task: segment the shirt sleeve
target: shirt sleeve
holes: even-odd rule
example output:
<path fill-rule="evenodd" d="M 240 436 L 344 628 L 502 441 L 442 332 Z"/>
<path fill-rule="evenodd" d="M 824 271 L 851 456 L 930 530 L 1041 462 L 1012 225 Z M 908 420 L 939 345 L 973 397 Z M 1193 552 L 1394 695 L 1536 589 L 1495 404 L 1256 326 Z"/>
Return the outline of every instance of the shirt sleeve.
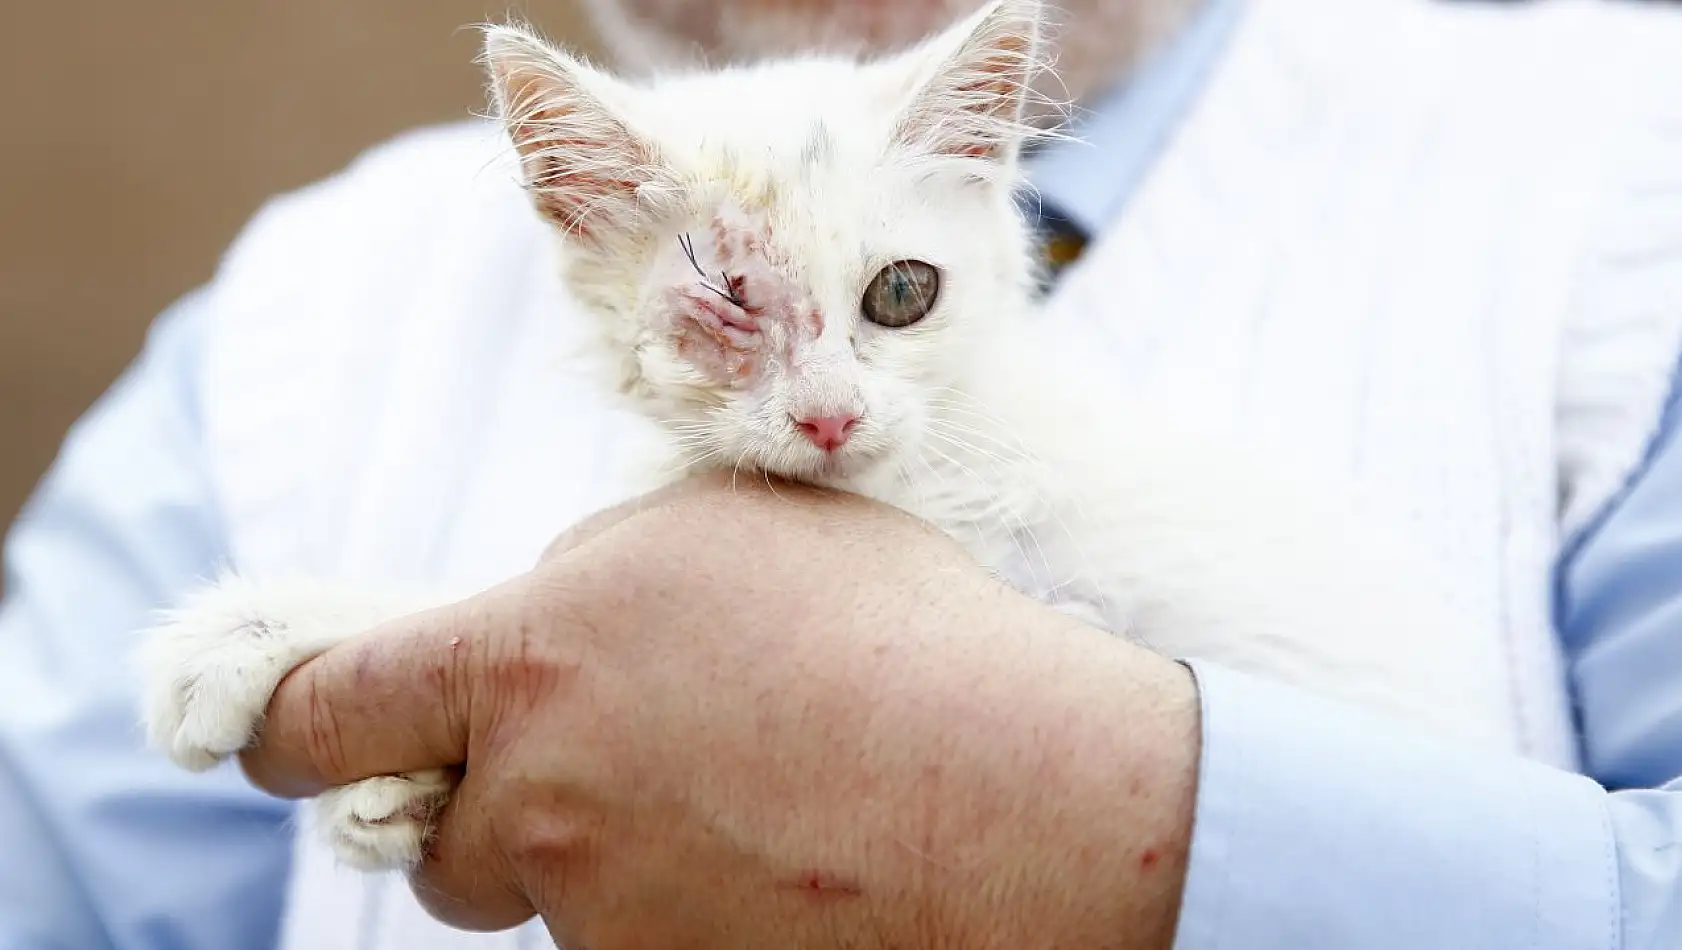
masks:
<path fill-rule="evenodd" d="M 1682 715 L 1682 371 L 1679 367 L 1658 438 L 1650 448 L 1647 463 L 1563 561 L 1559 586 L 1560 627 L 1578 707 L 1586 770 L 1608 788 L 1624 790 L 1612 796 L 1612 821 L 1621 838 L 1645 846 L 1621 849 L 1620 877 L 1624 888 L 1625 947 L 1663 946 L 1682 946 L 1682 803 Z M 1668 781 L 1671 791 L 1646 791 Z"/>
<path fill-rule="evenodd" d="M 206 467 L 196 413 L 197 346 L 203 322 L 202 297 L 188 297 L 157 321 L 138 360 L 72 431 L 56 463 L 11 532 L 5 548 L 5 599 L 0 604 L 0 842 L 0 950 L 260 950 L 276 943 L 284 883 L 290 860 L 289 806 L 254 791 L 232 767 L 199 777 L 185 773 L 146 749 L 138 725 L 138 689 L 129 664 L 133 634 L 176 594 L 215 571 L 226 556 Z"/>
<path fill-rule="evenodd" d="M 1620 844 L 1609 817 L 1607 795 L 1591 780 L 1517 759 L 1495 757 L 1329 700 L 1205 664 L 1192 664 L 1202 693 L 1204 742 L 1194 832 L 1176 950 L 1263 950 L 1464 948 L 1482 950 L 1616 950 L 1620 910 L 1615 854 Z M 1638 832 L 1621 843 L 1633 849 L 1652 846 Z M 1682 815 L 1682 790 L 1667 807 Z"/>
<path fill-rule="evenodd" d="M 1202 693 L 1204 744 L 1195 827 L 1177 950 L 1255 950 L 1473 948 L 1480 950 L 1659 950 L 1676 947 L 1682 930 L 1682 440 L 1674 404 L 1644 470 L 1564 562 L 1560 574 L 1560 622 L 1581 711 L 1585 756 L 1594 780 L 1519 760 L 1466 751 L 1385 719 L 1206 664 L 1192 663 Z"/>

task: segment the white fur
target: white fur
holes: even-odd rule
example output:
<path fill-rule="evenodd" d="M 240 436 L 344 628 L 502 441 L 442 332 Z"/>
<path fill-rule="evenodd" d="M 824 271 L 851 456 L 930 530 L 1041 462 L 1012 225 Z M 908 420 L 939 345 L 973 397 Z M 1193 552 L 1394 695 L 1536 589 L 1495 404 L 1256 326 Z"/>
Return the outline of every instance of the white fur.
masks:
<path fill-rule="evenodd" d="M 1201 419 L 1195 409 L 1123 404 L 1106 392 L 1099 372 L 1074 371 L 1071 355 L 1030 325 L 1018 324 L 975 355 L 972 380 L 954 386 L 946 408 L 932 412 L 915 479 L 877 479 L 859 489 L 926 518 L 964 542 L 978 559 L 1001 570 L 1022 589 L 1170 656 L 1202 659 L 1339 696 L 1476 742 L 1504 742 L 1470 659 L 1414 644 L 1453 642 L 1457 626 L 1469 639 L 1475 629 L 1443 602 L 1432 564 L 1390 520 L 1356 505 L 1351 487 L 1291 459 L 1290 445 Z"/>
<path fill-rule="evenodd" d="M 1482 741 L 1489 723 L 1456 656 L 1408 648 L 1412 632 L 1457 622 L 1433 597 L 1428 565 L 1376 516 L 1355 509 L 1346 488 L 1287 465 L 1288 446 L 1251 445 L 1241 432 L 1199 430 L 1189 409 L 1117 405 L 1103 378 L 1036 320 L 1027 232 L 1011 201 L 1040 6 L 1029 0 L 999 0 L 945 34 L 899 57 L 864 65 L 820 56 L 626 83 L 569 59 L 522 31 L 493 28 L 486 41 L 492 85 L 537 205 L 557 223 L 570 289 L 599 318 L 601 349 L 627 398 L 670 430 L 679 468 L 749 466 L 865 493 L 924 517 L 960 540 L 981 562 L 1052 605 L 1172 655 L 1203 658 L 1336 694 Z M 187 604 L 148 637 L 148 734 L 184 768 L 205 768 L 249 743 L 275 686 L 289 670 L 342 639 L 410 610 L 414 602 L 318 588 L 256 587 L 230 578 Z M 673 303 L 727 266 L 742 266 L 764 305 L 765 342 L 792 333 L 794 309 L 821 311 L 822 329 L 740 379 L 723 379 L 679 345 Z M 427 816 L 449 793 L 443 776 L 377 778 L 323 797 L 317 815 L 337 854 L 360 868 L 404 866 L 419 856 Z M 927 319 L 906 330 L 885 330 L 859 317 L 860 292 L 883 264 L 908 257 L 937 265 L 944 287 Z M 836 407 L 864 414 L 854 438 L 831 458 L 802 441 L 791 419 Z M 701 275 L 689 266 L 676 238 L 715 230 L 770 234 L 778 259 L 697 249 Z"/>
<path fill-rule="evenodd" d="M 259 732 L 266 707 L 279 683 L 295 668 L 353 635 L 435 604 L 435 600 L 307 582 L 256 584 L 229 574 L 191 596 L 142 637 L 138 660 L 144 683 L 144 715 L 149 742 L 186 770 L 205 771 L 251 744 Z M 366 871 L 405 865 L 418 859 L 426 830 L 426 816 L 442 803 L 451 785 L 443 771 L 425 771 L 402 776 L 376 778 L 326 793 L 316 801 L 316 825 L 343 861 Z"/>

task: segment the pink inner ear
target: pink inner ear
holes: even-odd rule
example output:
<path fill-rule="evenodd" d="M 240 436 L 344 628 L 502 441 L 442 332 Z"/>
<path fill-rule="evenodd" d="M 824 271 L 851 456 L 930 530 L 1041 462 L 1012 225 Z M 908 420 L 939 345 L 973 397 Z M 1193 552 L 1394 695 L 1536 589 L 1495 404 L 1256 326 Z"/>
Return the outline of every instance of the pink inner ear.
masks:
<path fill-rule="evenodd" d="M 528 161 L 528 179 L 531 183 L 535 202 L 542 213 L 568 232 L 587 239 L 598 238 L 598 230 L 590 224 L 591 218 L 612 212 L 621 204 L 635 201 L 638 182 L 627 177 L 604 174 L 610 166 L 598 159 L 570 162 L 562 156 L 586 156 L 611 148 L 603 143 L 574 139 L 543 139 Z"/>
<path fill-rule="evenodd" d="M 1019 134 L 1016 124 L 1034 72 L 1036 31 L 1032 22 L 985 24 L 924 88 L 906 124 L 907 141 L 941 155 L 981 158 L 993 157 Z"/>

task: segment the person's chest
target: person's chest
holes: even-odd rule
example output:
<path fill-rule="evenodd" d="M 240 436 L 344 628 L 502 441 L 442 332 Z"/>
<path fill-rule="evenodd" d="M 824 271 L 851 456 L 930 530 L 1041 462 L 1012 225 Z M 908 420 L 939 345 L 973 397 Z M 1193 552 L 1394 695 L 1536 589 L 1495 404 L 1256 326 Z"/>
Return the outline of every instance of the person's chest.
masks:
<path fill-rule="evenodd" d="M 1562 323 L 1588 196 L 1585 183 L 1601 174 L 1591 148 L 1560 147 L 1548 124 L 1567 111 L 1592 128 L 1595 112 L 1577 92 L 1539 95 L 1523 88 L 1544 73 L 1545 43 L 1490 87 L 1457 90 L 1454 68 L 1426 78 L 1387 62 L 1351 61 L 1372 54 L 1402 57 L 1422 38 L 1395 36 L 1400 53 L 1344 23 L 1363 42 L 1332 55 L 1315 38 L 1338 27 L 1292 21 L 1285 13 L 1257 17 L 1121 215 L 1065 274 L 1043 317 L 1045 331 L 1095 356 L 1119 393 L 1170 413 L 1195 409 L 1272 431 L 1293 451 L 1353 476 L 1374 508 L 1410 525 L 1450 565 L 1454 582 L 1443 594 L 1482 621 L 1511 663 L 1490 676 L 1521 718 L 1537 755 L 1568 762 L 1569 721 L 1548 612 L 1548 581 L 1558 528 L 1556 409 Z M 335 351 L 346 368 L 377 359 L 377 386 L 341 385 L 336 371 L 321 370 L 323 394 L 314 413 L 273 406 L 240 395 L 264 369 L 262 326 L 275 322 L 273 310 L 249 309 L 245 335 L 224 332 L 214 374 L 226 399 L 218 412 L 219 478 L 244 566 L 476 587 L 522 569 L 569 523 L 637 488 L 622 476 L 649 430 L 568 367 L 573 347 L 590 331 L 561 294 L 547 254 L 530 231 L 491 249 L 471 226 L 434 258 L 449 262 L 434 272 L 394 288 L 355 289 L 319 300 L 313 324 L 348 340 Z M 541 937 L 443 935 L 392 880 L 360 884 L 305 846 L 299 854 L 292 947 L 540 946 Z M 273 472 L 270 445 L 296 445 L 313 474 L 301 480 Z"/>

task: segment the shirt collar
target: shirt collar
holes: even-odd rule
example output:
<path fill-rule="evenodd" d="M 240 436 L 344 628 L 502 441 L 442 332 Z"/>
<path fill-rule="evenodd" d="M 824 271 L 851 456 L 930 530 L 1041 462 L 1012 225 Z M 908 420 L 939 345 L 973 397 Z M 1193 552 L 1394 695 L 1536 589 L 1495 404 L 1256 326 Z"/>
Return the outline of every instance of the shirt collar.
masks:
<path fill-rule="evenodd" d="M 1085 235 L 1097 234 L 1116 218 L 1182 117 L 1188 112 L 1222 53 L 1244 7 L 1244 0 L 1201 0 L 1201 6 L 1170 42 L 1145 60 L 1141 67 L 1097 99 L 1089 109 L 1079 110 L 1066 130 L 1072 138 L 1053 141 L 1037 149 L 1027 160 L 1026 172 L 1039 197 L 1027 199 L 1031 213 L 1060 216 Z"/>

